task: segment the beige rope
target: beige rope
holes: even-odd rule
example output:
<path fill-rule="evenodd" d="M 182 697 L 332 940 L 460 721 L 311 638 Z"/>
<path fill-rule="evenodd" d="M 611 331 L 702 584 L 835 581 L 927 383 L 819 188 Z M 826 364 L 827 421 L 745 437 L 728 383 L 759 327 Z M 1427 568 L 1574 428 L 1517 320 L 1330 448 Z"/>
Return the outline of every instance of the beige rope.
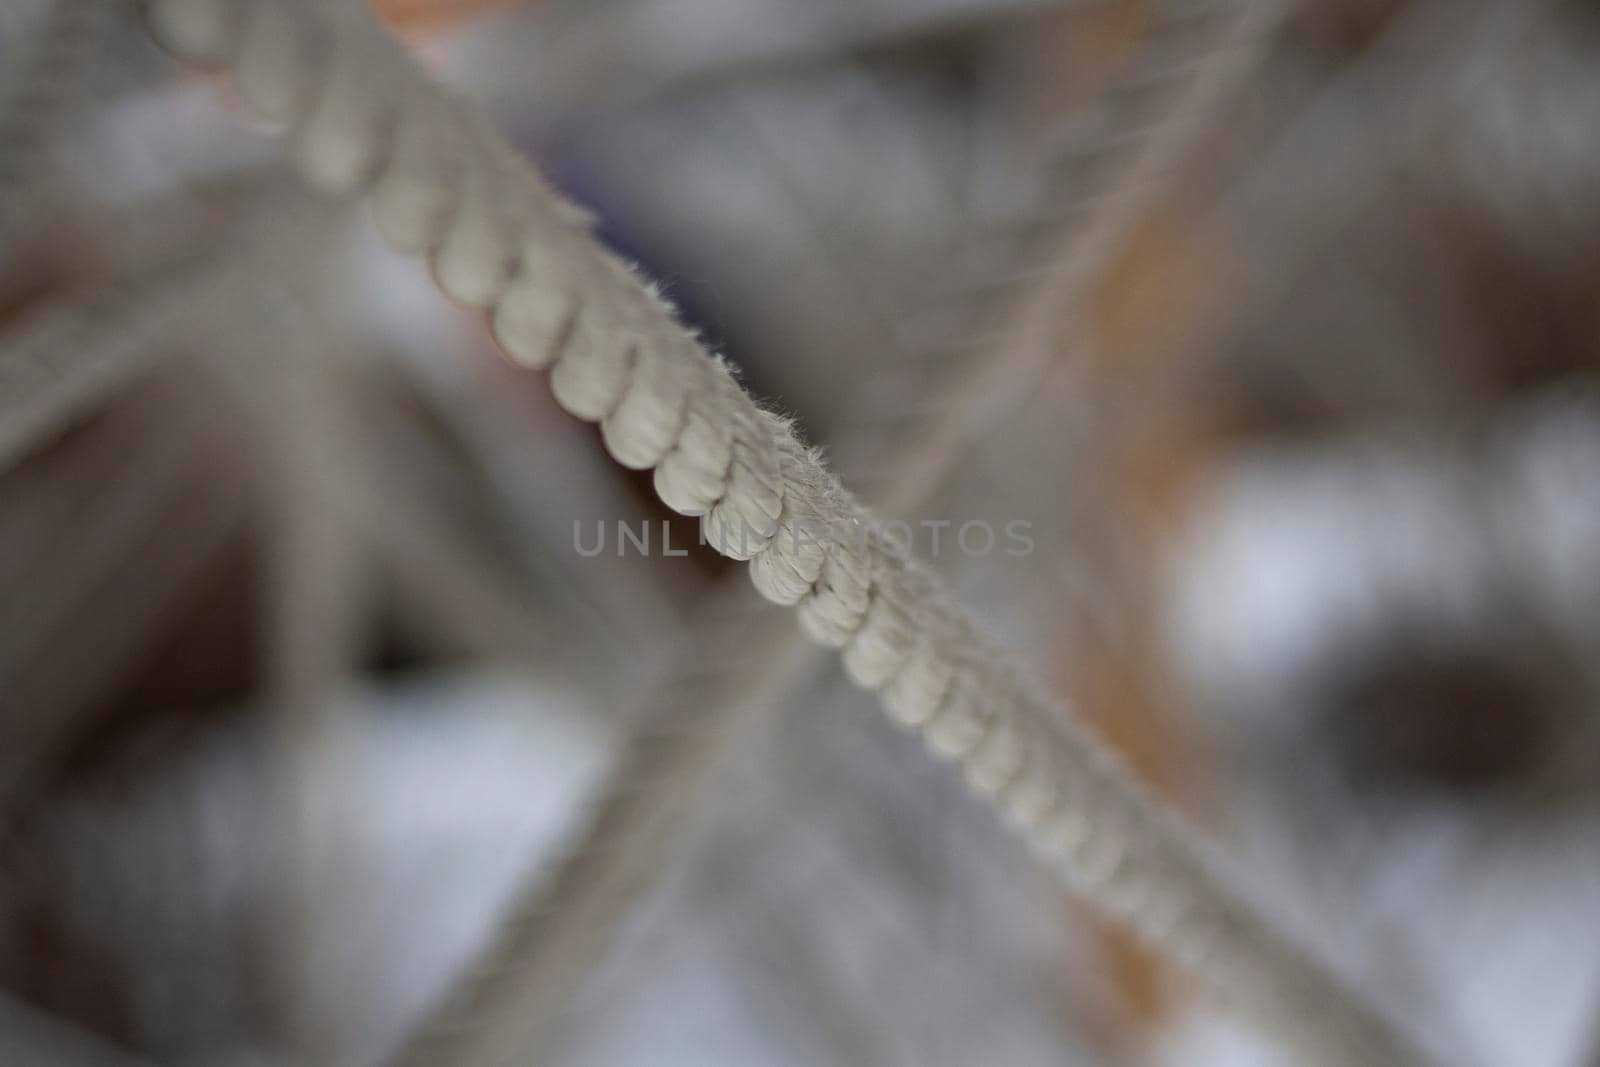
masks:
<path fill-rule="evenodd" d="M 329 191 L 369 190 L 379 227 L 397 250 L 430 255 L 437 281 L 456 301 L 490 310 L 495 335 L 512 360 L 549 371 L 553 394 L 567 412 L 600 425 L 607 450 L 627 468 L 653 468 L 656 492 L 674 511 L 702 517 L 708 541 L 726 555 L 749 562 L 753 582 L 767 599 L 796 607 L 807 633 L 840 651 L 851 679 L 877 692 L 892 719 L 919 731 L 933 753 L 958 764 L 968 782 L 1056 873 L 1162 950 L 1191 966 L 1237 1003 L 1336 1064 L 1417 1063 L 1403 1036 L 1265 923 L 1212 872 L 1188 829 L 1157 807 L 1055 701 L 1040 692 L 948 599 L 939 580 L 882 531 L 780 417 L 761 409 L 679 323 L 658 292 L 593 240 L 580 213 L 555 195 L 481 118 L 443 95 L 351 4 L 332 16 L 289 0 L 154 0 L 146 9 L 157 38 L 186 59 L 231 67 L 245 102 L 286 127 L 302 171 Z"/>

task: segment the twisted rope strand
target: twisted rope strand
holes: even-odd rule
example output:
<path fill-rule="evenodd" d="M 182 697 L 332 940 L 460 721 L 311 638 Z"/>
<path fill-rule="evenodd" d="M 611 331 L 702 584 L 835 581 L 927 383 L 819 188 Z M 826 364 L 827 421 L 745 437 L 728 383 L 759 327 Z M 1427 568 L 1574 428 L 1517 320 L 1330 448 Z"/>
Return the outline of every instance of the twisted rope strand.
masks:
<path fill-rule="evenodd" d="M 430 253 L 438 284 L 459 302 L 490 311 L 496 338 L 514 362 L 550 371 L 554 397 L 571 415 L 600 424 L 608 451 L 626 467 L 653 468 L 656 491 L 673 510 L 701 517 L 710 543 L 725 555 L 750 562 L 751 579 L 766 598 L 795 608 L 813 639 L 841 650 L 846 670 L 859 685 L 878 691 L 891 718 L 919 728 L 933 753 L 952 762 L 1050 868 L 1160 948 L 1190 964 L 1238 1004 L 1342 1064 L 1417 1063 L 1404 1037 L 1258 918 L 1212 871 L 1188 831 L 1155 805 L 1053 700 L 1041 694 L 948 599 L 936 577 L 883 533 L 779 417 L 760 408 L 678 322 L 658 292 L 590 238 L 583 221 L 479 119 L 434 88 L 368 21 L 326 18 L 288 0 L 153 0 L 147 14 L 158 39 L 184 58 L 236 68 L 242 97 L 286 124 L 302 171 L 331 192 L 370 189 L 381 229 L 402 250 Z"/>
<path fill-rule="evenodd" d="M 620 921 L 656 878 L 678 836 L 663 828 L 678 827 L 707 785 L 705 770 L 747 708 L 777 702 L 811 661 L 781 618 L 747 608 L 743 590 L 727 588 L 710 608 L 717 623 L 703 626 L 684 650 L 683 671 L 692 672 L 714 659 L 719 681 L 746 661 L 761 664 L 765 677 L 755 690 L 723 684 L 719 695 L 694 692 L 656 707 L 629 742 L 600 799 L 563 860 L 511 907 L 502 933 L 409 1041 L 394 1067 L 464 1067 L 504 1062 L 501 1050 L 513 1048 L 524 1058 L 544 1059 L 561 1044 L 560 1006 L 608 946 Z M 1196 19 L 1191 0 L 1169 0 L 1157 6 L 1144 38 L 1163 42 L 1155 50 L 1146 45 L 1102 93 L 1101 110 L 1115 117 L 1088 127 L 1069 127 L 1070 143 L 1053 156 L 1081 159 L 1109 149 L 1121 158 L 1091 168 L 1110 187 L 1128 180 L 1145 199 L 1169 170 L 1146 160 L 1175 160 L 1205 122 L 1214 122 L 1225 98 L 1258 64 L 1239 61 L 1243 47 L 1269 32 L 1270 20 L 1243 34 L 1232 18 Z M 902 357 L 966 371 L 956 388 L 931 388 L 901 418 L 921 421 L 913 433 L 890 433 L 894 456 L 850 469 L 858 484 L 865 473 L 907 503 L 878 510 L 910 515 L 921 508 L 961 454 L 951 449 L 919 449 L 917 441 L 939 438 L 927 425 L 958 425 L 970 410 L 990 404 L 971 370 L 1016 371 L 1015 344 L 991 353 L 981 342 L 949 354 L 910 349 Z M 1067 255 L 1093 255 L 1113 242 L 1078 242 L 1075 225 L 1041 217 L 1030 222 L 1029 243 L 1067 247 Z M 1023 271 L 970 291 L 978 297 L 1011 296 L 1036 279 Z M 1092 187 L 1067 185 L 1070 199 L 1091 198 L 1126 217 L 1129 208 Z M 929 733 L 930 745 L 960 745 L 958 722 L 940 732 L 941 719 Z M 1497 25 L 1486 36 L 1496 49 L 1512 46 L 1518 36 Z M 1179 34 L 1184 55 L 1206 57 L 1196 65 L 1173 57 L 1170 41 Z M 1421 75 L 1408 66 L 1388 72 L 1385 82 Z M 1164 71 L 1184 86 L 1148 87 Z M 1343 80 L 1330 92 L 1345 102 L 1354 92 Z M 1487 63 L 1458 54 L 1454 61 L 1474 70 Z M 1485 49 L 1461 45 L 1440 51 L 1476 55 Z M 1417 32 L 1426 40 L 1440 37 L 1431 21 Z M 1003 374 L 988 374 L 991 390 L 1007 386 Z M 1155 104 L 1151 95 L 1176 97 L 1170 104 Z M 978 229 L 974 239 L 1005 236 Z M 1090 268 L 1072 272 L 1075 278 L 1094 276 Z M 926 470 L 922 483 L 906 474 Z"/>
<path fill-rule="evenodd" d="M 666 683 L 673 696 L 663 702 L 658 686 L 586 819 L 553 869 L 520 892 L 492 941 L 391 1060 L 393 1067 L 465 1067 L 506 1062 L 512 1049 L 524 1058 L 545 1059 L 562 1040 L 561 1005 L 613 942 L 622 920 L 654 885 L 681 837 L 675 832 L 691 815 L 715 767 L 751 708 L 779 702 L 811 660 L 812 648 L 779 618 L 757 608 L 743 583 L 735 579 L 715 593 L 709 614 Z M 945 479 L 961 453 L 922 447 L 930 411 L 935 425 L 961 421 L 971 407 L 987 407 L 985 392 L 972 389 L 973 371 L 988 364 L 988 345 L 978 344 L 952 355 L 913 350 L 895 355 L 924 365 L 920 377 L 933 378 L 926 365 L 957 365 L 959 381 L 952 387 L 925 389 L 920 403 L 903 416 L 912 431 L 890 434 L 892 457 L 870 465 L 874 483 L 892 488 L 906 515 L 921 507 Z M 930 728 L 929 743 L 952 752 L 968 742 L 973 720 L 948 716 Z M 1032 274 L 1008 277 L 1008 296 L 1034 282 Z M 1141 142 L 1166 126 L 1146 121 L 1131 140 Z M 1051 245 L 1064 245 L 1056 219 L 1036 224 L 1051 233 Z M 1191 47 L 1212 48 L 1211 34 L 1189 32 Z M 741 669 L 753 663 L 763 668 L 759 681 L 744 680 Z M 1162 16 L 1183 18 L 1172 10 L 1189 4 L 1166 3 Z M 863 434 L 881 429 L 882 413 Z M 1116 138 L 1117 149 L 1127 148 L 1130 137 Z M 981 291 L 995 304 L 992 284 Z"/>

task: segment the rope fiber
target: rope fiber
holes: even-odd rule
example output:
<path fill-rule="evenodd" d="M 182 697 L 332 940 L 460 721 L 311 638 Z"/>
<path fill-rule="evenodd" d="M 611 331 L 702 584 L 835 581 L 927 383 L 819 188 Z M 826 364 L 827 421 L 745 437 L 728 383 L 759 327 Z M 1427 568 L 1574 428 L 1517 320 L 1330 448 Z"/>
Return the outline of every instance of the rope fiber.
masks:
<path fill-rule="evenodd" d="M 674 511 L 701 518 L 710 545 L 748 564 L 752 581 L 768 600 L 796 608 L 804 629 L 816 642 L 839 650 L 852 681 L 878 693 L 890 718 L 919 733 L 933 754 L 956 765 L 968 783 L 1066 884 L 1124 922 L 1157 950 L 1187 965 L 1234 1004 L 1292 1040 L 1313 1062 L 1364 1066 L 1424 1062 L 1392 1023 L 1276 929 L 1221 878 L 1194 832 L 1154 802 L 1062 706 L 1039 689 L 947 596 L 939 579 L 883 531 L 780 416 L 761 408 L 681 324 L 658 290 L 594 241 L 583 214 L 556 195 L 482 118 L 431 83 L 357 4 L 309 5 L 287 0 L 148 0 L 144 13 L 158 40 L 184 60 L 232 70 L 238 94 L 262 117 L 283 127 L 302 173 L 329 193 L 367 192 L 382 235 L 400 252 L 429 256 L 438 285 L 459 303 L 488 311 L 499 346 L 522 367 L 548 369 L 553 396 L 568 413 L 600 425 L 606 450 L 625 468 L 652 469 L 656 493 Z"/>

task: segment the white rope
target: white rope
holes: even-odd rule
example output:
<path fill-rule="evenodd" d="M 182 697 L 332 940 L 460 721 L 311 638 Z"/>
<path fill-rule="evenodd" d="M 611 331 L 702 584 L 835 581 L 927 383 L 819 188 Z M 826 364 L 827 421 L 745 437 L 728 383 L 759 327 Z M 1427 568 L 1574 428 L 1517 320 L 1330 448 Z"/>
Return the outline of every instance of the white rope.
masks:
<path fill-rule="evenodd" d="M 958 763 L 967 781 L 1056 873 L 1160 949 L 1195 968 L 1236 1002 L 1339 1064 L 1417 1063 L 1400 1034 L 1264 923 L 1214 876 L 1188 831 L 1157 807 L 1056 702 L 1044 695 L 949 601 L 936 577 L 885 535 L 780 417 L 761 409 L 681 325 L 659 293 L 593 240 L 580 213 L 561 199 L 478 117 L 430 84 L 375 26 L 352 12 L 330 17 L 289 0 L 155 0 L 147 5 L 151 27 L 166 46 L 187 59 L 231 67 L 245 102 L 286 127 L 301 169 L 330 192 L 369 190 L 379 227 L 397 250 L 430 255 L 438 284 L 457 301 L 490 311 L 495 335 L 513 361 L 549 371 L 553 395 L 570 414 L 600 424 L 607 450 L 629 469 L 653 468 L 655 489 L 667 506 L 704 522 L 708 541 L 728 556 L 748 561 L 753 582 L 767 599 L 797 608 L 805 630 L 818 642 L 839 649 L 852 680 L 877 692 L 892 719 L 919 732 L 935 755 Z"/>
<path fill-rule="evenodd" d="M 667 681 L 674 695 L 663 703 L 658 687 L 652 687 L 650 705 L 632 732 L 586 823 L 555 868 L 520 892 L 497 936 L 393 1057 L 390 1067 L 485 1067 L 510 1061 L 512 1049 L 524 1059 L 545 1060 L 563 1042 L 562 1006 L 598 958 L 609 950 L 622 918 L 653 885 L 681 836 L 670 832 L 689 816 L 748 710 L 779 703 L 815 650 L 752 599 L 742 582 L 721 588 Z M 902 415 L 909 430 L 890 434 L 887 460 L 876 454 L 867 475 L 891 494 L 876 510 L 903 518 L 927 503 L 962 457 L 960 430 L 1002 390 L 1008 395 L 1029 372 L 1014 357 L 1024 346 L 979 344 L 950 353 L 896 352 L 925 381 L 954 375 Z M 1126 175 L 1109 155 L 1170 159 L 1172 139 L 1187 137 L 1193 112 L 1211 109 L 1179 101 L 1176 112 L 1189 120 L 1180 125 L 1136 113 L 1136 137 L 1090 134 L 1090 146 L 1068 138 L 1074 156 L 1103 158 L 1101 186 L 1112 186 Z M 1175 21 L 1189 51 L 1208 55 L 1226 49 L 1236 35 L 1193 17 L 1194 0 L 1165 0 L 1144 35 L 1166 40 Z M 1017 290 L 1039 288 L 1057 298 L 1053 272 L 1041 287 L 1030 271 L 953 296 L 1021 305 Z M 1148 97 L 1150 74 L 1137 60 L 1104 91 L 1115 113 L 1151 109 L 1125 106 L 1127 96 Z M 1031 242 L 1062 246 L 1070 257 L 1085 247 L 1065 234 L 1078 228 L 1051 216 L 1032 220 Z M 863 436 L 884 437 L 883 415 L 863 412 Z M 1211 96 L 1207 63 L 1191 78 L 1176 78 Z M 759 685 L 742 679 L 751 663 L 762 669 Z M 1090 189 L 1072 187 L 1075 199 L 1099 195 Z M 992 235 L 981 225 L 972 236 L 979 241 Z M 1087 243 L 1091 255 L 1112 243 Z"/>

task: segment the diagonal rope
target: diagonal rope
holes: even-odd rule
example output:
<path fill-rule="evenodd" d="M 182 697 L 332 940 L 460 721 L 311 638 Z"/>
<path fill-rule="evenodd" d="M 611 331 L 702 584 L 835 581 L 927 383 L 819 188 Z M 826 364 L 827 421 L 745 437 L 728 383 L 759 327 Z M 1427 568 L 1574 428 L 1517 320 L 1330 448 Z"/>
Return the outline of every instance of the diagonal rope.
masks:
<path fill-rule="evenodd" d="M 182 349 L 183 332 L 199 323 L 223 319 L 244 299 L 253 298 L 251 271 L 278 257 L 292 258 L 322 220 L 321 216 L 284 224 L 289 202 L 268 185 L 252 191 L 258 204 L 222 230 L 166 247 L 134 266 L 121 267 L 94 287 L 82 286 L 33 308 L 0 334 L 0 475 L 7 472 L 162 365 Z M 142 210 L 165 211 L 166 204 L 141 205 Z"/>
<path fill-rule="evenodd" d="M 264 115 L 289 125 L 298 162 L 312 182 L 334 191 L 370 188 L 379 226 L 396 249 L 430 254 L 440 287 L 461 303 L 490 310 L 496 337 L 513 361 L 548 369 L 556 401 L 576 417 L 600 424 L 607 451 L 627 468 L 653 468 L 656 491 L 673 510 L 702 517 L 709 543 L 731 558 L 749 561 L 752 580 L 767 599 L 795 607 L 813 639 L 841 650 L 846 670 L 859 685 L 877 691 L 890 718 L 919 731 L 935 755 L 956 763 L 968 782 L 1055 873 L 1160 949 L 1188 964 L 1233 1002 L 1333 1064 L 1417 1063 L 1406 1037 L 1277 931 L 1219 877 L 1194 835 L 1138 788 L 1114 760 L 950 601 L 938 579 L 881 530 L 781 418 L 760 408 L 680 324 L 659 294 L 593 241 L 577 211 L 556 196 L 485 122 L 431 85 L 385 36 L 355 13 L 331 19 L 298 4 L 223 0 L 154 0 L 147 13 L 158 39 L 184 58 L 233 67 L 241 96 Z"/>
<path fill-rule="evenodd" d="M 658 883 L 707 785 L 737 736 L 747 708 L 765 702 L 788 676 L 757 656 L 730 669 L 720 662 L 673 673 L 657 690 L 657 707 L 642 724 L 632 729 L 598 801 L 592 806 L 569 851 L 548 879 L 540 878 L 508 908 L 493 941 L 390 1062 L 393 1067 L 484 1067 L 511 1062 L 548 1062 L 565 1037 L 563 1012 L 575 991 L 617 937 L 623 921 Z M 746 610 L 711 623 L 705 633 L 730 641 L 756 636 L 756 644 L 771 647 L 771 624 Z"/>
<path fill-rule="evenodd" d="M 71 294 L 32 313 L 23 323 L 0 335 L 0 473 L 5 472 L 154 367 L 162 357 L 160 342 L 170 337 L 181 312 L 211 290 L 214 274 L 223 265 L 210 256 L 193 256 L 173 265 L 155 264 L 139 278 L 119 278 L 91 294 Z"/>
<path fill-rule="evenodd" d="M 683 673 L 670 676 L 665 700 L 656 690 L 588 816 L 550 876 L 537 878 L 509 906 L 494 938 L 403 1046 L 394 1067 L 464 1066 L 503 1063 L 513 1051 L 525 1059 L 545 1059 L 562 1044 L 565 1016 L 560 1009 L 617 937 L 622 921 L 659 879 L 700 796 L 750 708 L 778 703 L 813 662 L 814 651 L 777 617 L 755 610 L 742 583 L 717 590 L 692 642 L 685 645 Z M 1068 131 L 1053 161 L 1095 161 L 1092 178 L 1070 183 L 1069 198 L 1097 198 L 1130 174 L 1144 176 L 1147 190 L 1164 171 L 1141 160 L 1172 160 L 1182 152 L 1172 142 L 1186 143 L 1220 96 L 1211 73 L 1219 63 L 1231 72 L 1249 68 L 1234 55 L 1240 35 L 1234 20 L 1197 18 L 1195 0 L 1171 0 L 1159 5 L 1145 45 L 1104 91 L 1102 106 L 1118 117 L 1134 113 L 1135 136 L 1106 137 L 1102 128 Z M 896 352 L 933 382 L 919 394 L 918 414 L 933 422 L 889 434 L 893 454 L 888 460 L 849 466 L 859 480 L 867 467 L 878 485 L 891 487 L 891 515 L 911 515 L 935 495 L 963 453 L 953 449 L 936 449 L 930 464 L 924 441 L 965 423 L 973 407 L 987 411 L 993 398 L 981 389 L 969 396 L 982 364 L 1007 364 L 1015 344 L 993 352 L 981 341 L 952 353 Z M 1024 223 L 1028 244 L 1065 245 L 1083 214 L 1056 209 Z M 990 305 L 1038 281 L 1027 273 L 1008 276 L 1003 291 L 974 278 L 973 290 Z M 1151 95 L 1179 97 L 1167 110 L 1182 122 L 1149 116 Z M 955 369 L 955 384 L 942 386 L 925 365 Z M 1009 236 L 988 223 L 976 227 L 975 240 Z M 736 675 L 752 661 L 762 667 L 761 678 L 740 680 Z M 1208 58 L 1192 64 L 1173 54 L 1175 37 L 1182 55 Z M 1197 6 L 1212 15 L 1227 14 L 1220 4 Z M 984 380 L 999 386 L 1004 376 L 989 370 Z M 741 649 L 740 661 L 730 663 L 724 650 Z M 1110 242 L 1102 241 L 1090 250 L 1102 255 Z"/>
<path fill-rule="evenodd" d="M 1088 291 L 1121 249 L 1143 215 L 1253 69 L 1285 9 L 1280 3 L 1234 0 L 1158 0 L 1150 5 L 1149 25 L 1127 62 L 1110 77 L 1094 105 L 1055 133 L 1045 163 L 1063 190 L 1013 225 L 1012 240 L 1056 250 L 1055 255 L 1018 278 L 972 284 L 953 298 L 999 314 L 980 315 L 978 336 L 957 339 L 951 384 L 943 391 L 944 417 L 932 419 L 908 433 L 899 453 L 905 457 L 883 505 L 890 515 L 902 516 L 939 491 L 949 474 L 947 455 L 965 453 L 989 426 L 1004 423 L 1047 372 L 1051 351 L 1026 336 L 1043 314 L 1071 320 L 1086 301 Z"/>

